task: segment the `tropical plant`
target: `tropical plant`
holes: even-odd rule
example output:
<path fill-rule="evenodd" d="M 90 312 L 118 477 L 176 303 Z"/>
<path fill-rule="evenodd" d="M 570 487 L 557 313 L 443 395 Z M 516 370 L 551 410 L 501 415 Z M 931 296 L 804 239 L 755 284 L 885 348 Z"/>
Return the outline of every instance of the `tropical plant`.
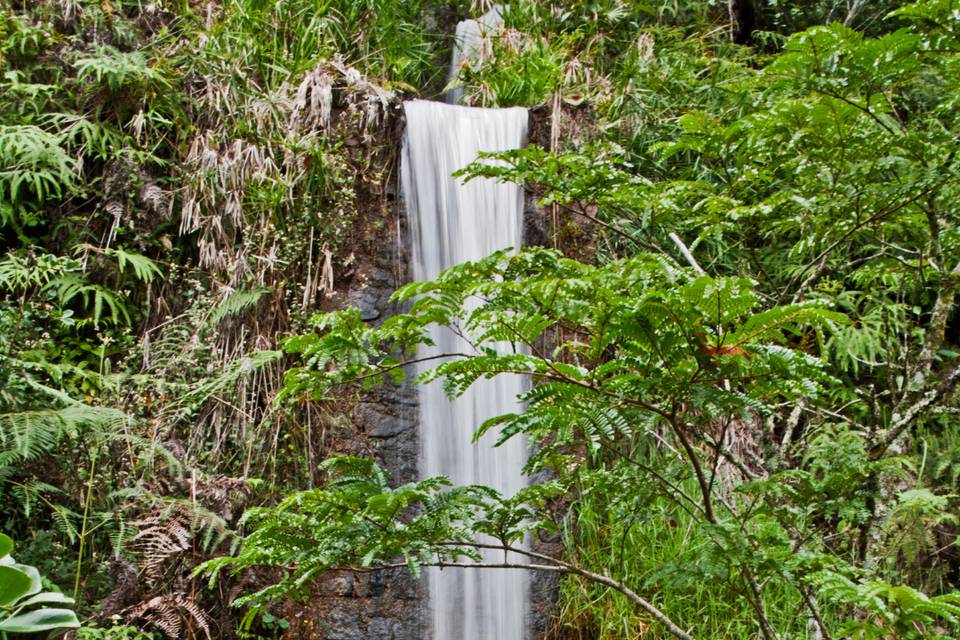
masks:
<path fill-rule="evenodd" d="M 75 614 L 72 610 L 61 607 L 50 607 L 46 605 L 69 605 L 73 603 L 72 599 L 58 592 L 43 591 L 42 579 L 34 567 L 16 563 L 10 555 L 14 547 L 13 540 L 7 535 L 0 533 L 0 633 L 5 639 L 8 634 L 31 634 L 77 628 L 80 624 Z"/>

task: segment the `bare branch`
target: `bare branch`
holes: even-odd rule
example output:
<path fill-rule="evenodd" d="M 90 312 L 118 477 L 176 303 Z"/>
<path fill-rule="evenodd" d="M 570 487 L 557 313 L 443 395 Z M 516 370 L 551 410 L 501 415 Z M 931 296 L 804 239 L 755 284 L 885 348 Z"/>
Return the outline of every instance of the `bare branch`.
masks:
<path fill-rule="evenodd" d="M 517 553 L 547 560 L 558 564 L 544 564 L 501 562 L 497 563 L 473 562 L 439 562 L 426 563 L 422 566 L 445 568 L 484 569 L 518 569 L 576 575 L 611 588 L 628 598 L 631 602 L 645 611 L 666 628 L 669 633 L 680 640 L 695 640 L 692 636 L 677 625 L 663 612 L 621 582 L 606 575 L 601 575 L 543 555 L 508 546 L 487 545 L 463 543 L 456 544 L 488 548 Z M 408 567 L 404 562 L 354 570 L 367 571 L 382 569 L 391 569 Z"/>
<path fill-rule="evenodd" d="M 674 243 L 678 248 L 683 256 L 692 267 L 701 275 L 706 275 L 706 273 L 696 260 L 688 248 L 679 237 L 676 233 L 670 231 L 669 236 Z"/>

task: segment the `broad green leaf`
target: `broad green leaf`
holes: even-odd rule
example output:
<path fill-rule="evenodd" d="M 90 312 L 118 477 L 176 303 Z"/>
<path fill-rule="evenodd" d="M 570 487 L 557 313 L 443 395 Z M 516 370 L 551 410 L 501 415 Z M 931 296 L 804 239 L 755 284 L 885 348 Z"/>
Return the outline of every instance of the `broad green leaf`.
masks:
<path fill-rule="evenodd" d="M 32 611 L 17 615 L 0 622 L 0 631 L 8 633 L 35 633 L 57 629 L 77 628 L 81 625 L 73 610 L 52 608 Z"/>
<path fill-rule="evenodd" d="M 11 554 L 14 548 L 14 543 L 12 539 L 5 534 L 0 533 L 0 559 Z"/>
<path fill-rule="evenodd" d="M 0 566 L 0 607 L 7 607 L 12 605 L 24 596 L 28 594 L 33 584 L 32 577 L 12 566 Z"/>
<path fill-rule="evenodd" d="M 74 603 L 74 599 L 61 593 L 55 592 L 42 592 L 31 597 L 18 604 L 20 606 L 31 606 L 39 604 L 55 604 L 70 605 Z"/>
<path fill-rule="evenodd" d="M 32 595 L 38 593 L 42 590 L 42 581 L 38 570 L 32 566 L 21 564 L 15 564 L 11 566 L 22 573 L 27 575 L 31 581 L 30 587 L 25 595 Z"/>

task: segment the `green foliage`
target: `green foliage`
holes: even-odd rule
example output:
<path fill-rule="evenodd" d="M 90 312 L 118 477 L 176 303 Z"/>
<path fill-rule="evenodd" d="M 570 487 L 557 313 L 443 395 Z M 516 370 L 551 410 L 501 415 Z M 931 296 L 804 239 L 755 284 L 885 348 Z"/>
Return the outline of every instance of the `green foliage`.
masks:
<path fill-rule="evenodd" d="M 126 251 L 121 248 L 108 248 L 102 251 L 107 256 L 114 257 L 117 261 L 118 269 L 121 275 L 128 266 L 133 272 L 135 277 L 140 281 L 148 284 L 152 282 L 155 277 L 162 275 L 160 268 L 150 259 L 142 255 Z M 83 248 L 78 247 L 78 250 Z"/>
<path fill-rule="evenodd" d="M 83 434 L 86 438 L 103 439 L 105 435 L 122 433 L 127 417 L 117 410 L 76 404 L 59 410 L 42 410 L 0 414 L 0 479 L 20 470 L 28 463 L 54 451 L 68 438 L 76 438 Z M 22 506 L 29 511 L 31 503 L 27 500 Z"/>
<path fill-rule="evenodd" d="M 78 640 L 155 640 L 155 635 L 132 626 L 116 625 L 109 627 L 102 628 L 86 625 L 76 630 L 76 636 Z"/>
<path fill-rule="evenodd" d="M 374 77 L 412 87 L 423 86 L 437 70 L 430 68 L 439 39 L 424 24 L 425 13 L 435 5 L 428 0 L 400 3 L 383 0 L 336 0 L 319 4 L 303 0 L 285 0 L 275 3 L 266 3 L 255 0 L 235 0 L 227 5 L 224 19 L 219 22 L 210 44 L 210 60 L 248 65 L 273 88 L 287 80 L 287 74 L 300 74 L 312 67 L 320 60 L 341 57 L 350 64 L 355 64 Z"/>
<path fill-rule="evenodd" d="M 820 593 L 828 600 L 836 600 L 846 603 L 854 603 L 869 613 L 865 620 L 852 620 L 843 625 L 841 632 L 847 637 L 868 639 L 895 638 L 944 640 L 952 636 L 945 630 L 944 625 L 956 626 L 960 617 L 960 595 L 955 593 L 931 597 L 907 586 L 897 586 L 875 581 L 857 584 L 844 576 L 831 573 L 816 575 L 814 579 Z"/>
<path fill-rule="evenodd" d="M 490 58 L 479 63 L 468 63 L 460 70 L 459 82 L 472 88 L 466 99 L 472 104 L 493 107 L 532 106 L 544 103 L 553 92 L 560 87 L 563 78 L 565 53 L 560 46 L 542 40 L 536 41 L 514 33 L 495 38 Z"/>
<path fill-rule="evenodd" d="M 821 363 L 788 345 L 808 331 L 845 322 L 843 316 L 806 303 L 757 310 L 759 299 L 746 279 L 705 277 L 648 254 L 593 267 L 565 259 L 553 251 L 529 249 L 514 256 L 503 252 L 447 270 L 435 281 L 408 285 L 396 293 L 396 301 L 412 303 L 409 311 L 371 328 L 353 310 L 319 317 L 321 332 L 287 340 L 285 350 L 298 354 L 304 364 L 288 371 L 283 398 L 324 397 L 333 386 L 401 375 L 404 362 L 393 355 L 425 343 L 429 324 L 456 325 L 473 337 L 477 351 L 447 360 L 421 376 L 422 382 L 441 378 L 450 394 L 457 395 L 480 378 L 509 373 L 529 376 L 535 383 L 525 397 L 525 412 L 500 416 L 478 426 L 478 433 L 499 428 L 501 440 L 523 434 L 539 445 L 527 464 L 530 472 L 548 469 L 558 478 L 506 499 L 477 487 L 448 488 L 442 478 L 390 489 L 381 470 L 365 460 L 336 458 L 328 464 L 340 474 L 323 489 L 293 495 L 276 507 L 249 512 L 250 531 L 239 555 L 211 561 L 203 568 L 215 576 L 226 567 L 279 566 L 292 571 L 283 581 L 244 600 L 261 606 L 273 598 L 299 592 L 310 577 L 330 568 L 384 564 L 401 557 L 410 567 L 453 561 L 482 532 L 509 546 L 528 532 L 562 530 L 564 516 L 549 509 L 555 495 L 583 496 L 576 512 L 582 515 L 590 502 L 613 500 L 605 509 L 636 509 L 663 487 L 674 493 L 667 511 L 678 506 L 704 528 L 694 562 L 647 570 L 661 577 L 638 583 L 639 575 L 621 568 L 613 575 L 645 591 L 655 584 L 680 598 L 708 576 L 747 598 L 744 573 L 772 583 L 799 607 L 804 583 L 795 580 L 825 566 L 845 566 L 839 549 L 795 556 L 793 535 L 811 544 L 819 517 L 841 522 L 840 528 L 854 527 L 867 516 L 865 480 L 875 474 L 890 476 L 898 467 L 885 460 L 870 462 L 860 435 L 842 430 L 811 437 L 805 467 L 741 486 L 744 502 L 710 487 L 702 470 L 707 465 L 717 423 L 758 419 L 779 403 L 815 398 L 836 382 L 821 372 Z M 639 463 L 623 446 L 640 446 L 657 427 L 669 429 L 688 457 L 671 471 L 656 470 L 657 462 Z M 582 566 L 609 572 L 611 566 L 591 551 L 602 542 L 580 545 L 580 536 L 589 535 L 581 523 L 575 528 L 568 557 L 581 556 Z M 573 337 L 556 343 L 548 355 L 538 349 L 548 328 L 564 325 Z M 698 488 L 698 499 L 675 489 L 674 482 Z M 510 342 L 514 347 L 503 354 L 488 345 Z M 704 561 L 715 566 L 704 576 Z M 904 505 L 916 502 L 904 493 Z"/>
<path fill-rule="evenodd" d="M 250 290 L 233 291 L 215 308 L 211 314 L 210 321 L 215 324 L 225 319 L 236 315 L 256 305 L 266 293 L 270 291 L 266 289 L 254 289 Z"/>
<path fill-rule="evenodd" d="M 440 558 L 478 557 L 466 544 L 461 548 L 451 542 L 460 539 L 467 541 L 474 520 L 483 520 L 485 510 L 498 499 L 491 490 L 480 487 L 452 488 L 443 478 L 435 478 L 390 489 L 385 472 L 368 459 L 335 456 L 322 465 L 332 475 L 328 488 L 292 494 L 274 507 L 252 509 L 245 514 L 244 521 L 253 531 L 246 539 L 238 556 L 223 556 L 207 562 L 197 569 L 209 574 L 212 583 L 227 566 L 237 570 L 260 565 L 297 568 L 281 582 L 237 600 L 235 606 L 264 605 L 279 595 L 303 593 L 310 579 L 327 569 L 344 566 L 371 567 L 399 558 L 415 573 L 420 565 L 435 555 Z M 510 531 L 505 539 L 512 542 L 518 533 Z"/>
<path fill-rule="evenodd" d="M 252 493 L 244 479 L 262 473 L 261 491 L 271 492 L 313 477 L 326 430 L 302 426 L 302 408 L 276 410 L 271 403 L 281 377 L 276 341 L 304 321 L 331 289 L 336 269 L 368 232 L 354 220 L 386 210 L 387 130 L 393 131 L 392 92 L 441 83 L 442 65 L 435 64 L 449 41 L 429 15 L 447 2 L 226 2 L 207 13 L 194 3 L 125 0 L 48 2 L 0 3 L 0 498 L 3 527 L 26 541 L 24 553 L 61 582 L 72 581 L 79 609 L 177 638 L 210 632 L 209 611 L 222 609 L 221 598 L 192 590 L 190 568 L 205 556 L 231 549 L 231 527 Z M 124 594 L 150 594 L 139 604 L 109 597 L 118 568 L 133 562 L 139 584 L 123 586 Z M 117 627 L 100 635 L 130 635 L 133 627 Z"/>
<path fill-rule="evenodd" d="M 65 151 L 57 137 L 33 125 L 0 125 L 0 225 L 31 226 L 36 223 L 35 208 L 47 200 L 61 197 L 72 188 L 77 178 L 77 161 Z"/>
<path fill-rule="evenodd" d="M 0 534 L 0 633 L 31 634 L 76 628 L 81 626 L 73 610 L 60 607 L 50 607 L 45 605 L 72 605 L 74 600 L 57 592 L 44 592 L 40 573 L 33 567 L 16 563 L 10 555 L 14 547 L 12 539 L 4 534 Z"/>
<path fill-rule="evenodd" d="M 477 342 L 479 351 L 443 361 L 422 379 L 441 379 L 454 396 L 482 377 L 515 372 L 533 379 L 523 412 L 478 425 L 479 432 L 498 429 L 501 441 L 524 433 L 536 445 L 527 470 L 550 470 L 569 494 L 570 523 L 543 502 L 527 501 L 531 526 L 567 534 L 566 560 L 626 582 L 636 591 L 658 593 L 658 606 L 675 620 L 710 619 L 697 631 L 710 637 L 801 635 L 808 621 L 825 634 L 871 637 L 956 633 L 952 588 L 938 562 L 955 537 L 955 487 L 926 486 L 899 442 L 925 421 L 951 422 L 956 354 L 947 319 L 954 312 L 957 236 L 950 202 L 957 198 L 955 60 L 950 48 L 953 20 L 940 3 L 918 3 L 892 13 L 888 29 L 877 18 L 891 6 L 865 8 L 828 3 L 772 4 L 768 25 L 799 24 L 832 14 L 848 21 L 764 41 L 784 51 L 753 59 L 714 38 L 648 26 L 637 38 L 638 14 L 604 5 L 544 15 L 522 5 L 507 12 L 507 31 L 492 35 L 490 56 L 465 67 L 459 79 L 477 104 L 537 104 L 553 93 L 594 97 L 601 121 L 590 144 L 551 153 L 534 147 L 480 160 L 461 175 L 522 182 L 572 223 L 585 220 L 599 238 L 600 267 L 587 267 L 538 250 L 453 268 L 434 282 L 409 285 L 395 296 L 411 310 L 372 329 L 353 311 L 320 318 L 317 333 L 290 339 L 284 347 L 303 359 L 287 376 L 283 398 L 327 400 L 337 385 L 399 379 L 432 322 L 459 327 Z M 616 596 L 582 576 L 564 583 L 565 622 L 595 635 L 624 638 L 650 623 L 624 592 Z M 629 37 L 626 53 L 612 61 L 603 47 Z M 666 540 L 681 545 L 672 562 L 654 552 Z M 514 344 L 508 355 L 484 347 L 493 342 Z M 275 542 L 266 540 L 260 550 L 271 565 Z M 510 33 L 509 28 L 532 25 L 528 38 Z M 525 59 L 549 62 L 543 75 Z M 279 562 L 299 575 L 295 559 Z M 933 469 L 925 453 L 920 472 Z"/>
<path fill-rule="evenodd" d="M 112 47 L 106 46 L 97 49 L 94 56 L 78 58 L 74 64 L 80 81 L 89 80 L 106 85 L 110 92 L 116 93 L 123 89 L 143 91 L 152 84 L 159 83 L 162 78 L 154 69 L 150 68 L 144 55 L 139 52 L 121 52 Z"/>

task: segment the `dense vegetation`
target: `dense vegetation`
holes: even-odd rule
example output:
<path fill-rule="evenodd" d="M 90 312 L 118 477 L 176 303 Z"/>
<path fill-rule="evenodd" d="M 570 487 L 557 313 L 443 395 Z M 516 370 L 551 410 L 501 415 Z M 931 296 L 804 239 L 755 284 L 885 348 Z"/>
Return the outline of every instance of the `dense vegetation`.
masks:
<path fill-rule="evenodd" d="M 537 194 L 550 224 L 548 245 L 453 268 L 435 282 L 409 285 L 395 294 L 410 310 L 374 327 L 353 309 L 315 316 L 392 217 L 398 99 L 443 91 L 453 22 L 488 8 L 485 3 L 377 0 L 4 0 L 0 5 L 0 506 L 3 532 L 15 541 L 21 585 L 0 599 L 4 617 L 41 589 L 37 569 L 49 583 L 41 595 L 78 611 L 86 638 L 271 636 L 282 631 L 270 607 L 328 568 L 470 563 L 478 531 L 510 548 L 526 534 L 562 539 L 563 555 L 537 555 L 530 562 L 563 576 L 553 635 L 578 638 L 952 638 L 960 635 L 958 490 L 960 486 L 960 319 L 955 303 L 960 285 L 960 3 L 841 0 L 512 1 L 479 58 L 459 69 L 458 81 L 471 105 L 543 107 L 548 143 L 474 163 L 462 178 L 514 180 Z M 432 479 L 399 487 L 368 457 L 340 457 L 326 433 L 365 386 L 402 373 L 431 321 L 466 326 L 480 341 L 526 345 L 509 356 L 492 351 L 443 363 L 431 373 L 456 394 L 482 376 L 521 372 L 533 380 L 524 411 L 477 427 L 535 444 L 528 470 L 540 480 L 516 497 Z M 0 535 L 0 557 L 13 545 Z"/>

